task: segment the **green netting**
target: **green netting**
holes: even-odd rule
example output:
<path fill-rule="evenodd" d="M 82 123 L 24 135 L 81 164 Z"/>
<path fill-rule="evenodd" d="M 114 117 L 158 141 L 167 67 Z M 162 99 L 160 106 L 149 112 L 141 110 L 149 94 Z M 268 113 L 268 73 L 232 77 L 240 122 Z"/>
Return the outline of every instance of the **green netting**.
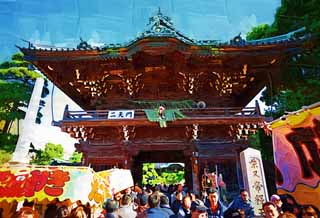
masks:
<path fill-rule="evenodd" d="M 131 101 L 135 104 L 143 108 L 157 108 L 161 106 L 163 106 L 168 109 L 189 108 L 192 108 L 195 104 L 196 103 L 192 100 L 171 101 L 159 100 L 161 101 L 151 101 L 145 100 L 147 101 Z"/>
<path fill-rule="evenodd" d="M 145 112 L 149 121 L 154 122 L 159 122 L 160 127 L 163 128 L 163 127 L 167 127 L 166 122 L 169 121 L 173 121 L 177 119 L 181 119 L 185 118 L 185 115 L 180 112 L 179 109 L 166 109 L 164 112 L 164 116 L 162 119 L 159 115 L 159 109 L 144 109 Z"/>

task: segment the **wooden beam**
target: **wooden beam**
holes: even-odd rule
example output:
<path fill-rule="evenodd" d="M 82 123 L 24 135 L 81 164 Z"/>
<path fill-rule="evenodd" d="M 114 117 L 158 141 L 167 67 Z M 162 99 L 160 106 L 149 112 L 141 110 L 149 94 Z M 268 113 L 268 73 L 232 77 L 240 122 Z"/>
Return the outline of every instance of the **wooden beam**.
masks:
<path fill-rule="evenodd" d="M 260 116 L 255 117 L 199 117 L 185 118 L 180 120 L 176 120 L 172 122 L 167 122 L 167 126 L 180 126 L 191 125 L 195 123 L 202 125 L 229 125 L 243 123 L 260 123 L 264 121 L 264 117 Z M 109 126 L 113 126 L 113 127 L 125 125 L 132 126 L 159 126 L 159 122 L 151 122 L 146 118 L 137 118 L 129 120 L 106 120 L 108 119 L 102 120 L 63 120 L 58 122 L 58 126 L 62 127 L 69 126 L 81 126 L 92 127 Z"/>

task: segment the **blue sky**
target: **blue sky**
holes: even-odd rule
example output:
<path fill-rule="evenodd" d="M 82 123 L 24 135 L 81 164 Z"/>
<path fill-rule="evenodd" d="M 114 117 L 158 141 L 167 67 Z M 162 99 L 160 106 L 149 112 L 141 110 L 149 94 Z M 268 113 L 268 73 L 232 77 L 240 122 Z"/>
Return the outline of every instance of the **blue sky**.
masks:
<path fill-rule="evenodd" d="M 14 45 L 27 46 L 21 39 L 28 40 L 35 44 L 63 47 L 75 47 L 80 41 L 80 37 L 92 44 L 124 43 L 131 40 L 145 30 L 149 17 L 155 14 L 160 6 L 163 14 L 172 18 L 175 27 L 186 36 L 200 40 L 215 40 L 228 41 L 240 33 L 244 36 L 253 27 L 263 23 L 272 24 L 276 8 L 280 6 L 281 0 L 0 0 L 0 61 L 9 60 L 12 54 L 18 51 Z M 47 141 L 63 144 L 68 152 L 72 152 L 74 140 L 70 139 L 66 134 L 62 134 L 58 128 L 50 127 L 52 119 L 51 112 L 51 103 L 53 102 L 54 119 L 60 121 L 65 105 L 69 103 L 71 111 L 81 109 L 59 90 L 55 89 L 52 102 L 47 97 L 47 105 L 44 109 L 45 118 L 41 127 L 41 131 L 33 143 L 38 147 L 42 147 Z"/>
<path fill-rule="evenodd" d="M 0 61 L 9 59 L 12 53 L 16 52 L 15 44 L 26 45 L 20 39 L 28 40 L 34 43 L 66 47 L 75 47 L 79 42 L 80 37 L 92 43 L 119 43 L 129 41 L 134 38 L 145 29 L 149 17 L 153 15 L 160 7 L 163 14 L 171 17 L 177 29 L 189 37 L 197 39 L 211 39 L 227 41 L 239 33 L 244 34 L 254 26 L 263 23 L 272 23 L 275 11 L 280 4 L 280 0 L 158 0 L 0 0 Z"/>

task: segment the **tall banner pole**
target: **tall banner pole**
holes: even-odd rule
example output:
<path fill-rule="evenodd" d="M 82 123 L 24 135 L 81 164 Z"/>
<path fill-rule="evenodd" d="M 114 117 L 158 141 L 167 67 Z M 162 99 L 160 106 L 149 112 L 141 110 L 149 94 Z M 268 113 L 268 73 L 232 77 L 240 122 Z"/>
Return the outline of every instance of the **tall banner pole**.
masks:
<path fill-rule="evenodd" d="M 42 78 L 37 78 L 34 86 L 32 94 L 24 120 L 22 121 L 20 133 L 18 140 L 11 162 L 14 163 L 25 163 L 25 164 L 29 163 L 29 157 L 28 155 L 30 147 L 31 139 L 34 135 L 34 128 L 37 115 L 40 101 L 41 99 L 41 95 L 44 83 L 44 79 Z"/>

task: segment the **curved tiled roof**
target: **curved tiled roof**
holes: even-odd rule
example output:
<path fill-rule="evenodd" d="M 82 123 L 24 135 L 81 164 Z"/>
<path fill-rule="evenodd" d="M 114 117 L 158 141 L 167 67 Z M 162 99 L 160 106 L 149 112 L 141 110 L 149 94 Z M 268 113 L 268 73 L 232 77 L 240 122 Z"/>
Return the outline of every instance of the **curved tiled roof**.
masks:
<path fill-rule="evenodd" d="M 232 39 L 228 42 L 222 42 L 218 40 L 198 40 L 192 39 L 184 35 L 177 30 L 175 28 L 172 21 L 168 16 L 164 16 L 159 9 L 156 15 L 149 18 L 149 22 L 147 26 L 146 30 L 137 37 L 129 42 L 113 44 L 108 44 L 101 46 L 92 46 L 85 41 L 81 40 L 80 44 L 75 48 L 67 48 L 50 46 L 42 45 L 36 45 L 29 42 L 29 49 L 39 50 L 54 51 L 64 51 L 87 50 L 103 50 L 112 49 L 127 48 L 131 46 L 137 42 L 144 39 L 169 38 L 174 38 L 188 45 L 200 46 L 227 47 L 251 46 L 269 44 L 276 44 L 283 43 L 291 41 L 303 40 L 309 37 L 303 33 L 301 37 L 296 34 L 305 32 L 306 28 L 304 27 L 298 29 L 283 35 L 256 40 L 250 40 L 246 41 L 245 39 L 241 38 L 240 34 Z"/>

